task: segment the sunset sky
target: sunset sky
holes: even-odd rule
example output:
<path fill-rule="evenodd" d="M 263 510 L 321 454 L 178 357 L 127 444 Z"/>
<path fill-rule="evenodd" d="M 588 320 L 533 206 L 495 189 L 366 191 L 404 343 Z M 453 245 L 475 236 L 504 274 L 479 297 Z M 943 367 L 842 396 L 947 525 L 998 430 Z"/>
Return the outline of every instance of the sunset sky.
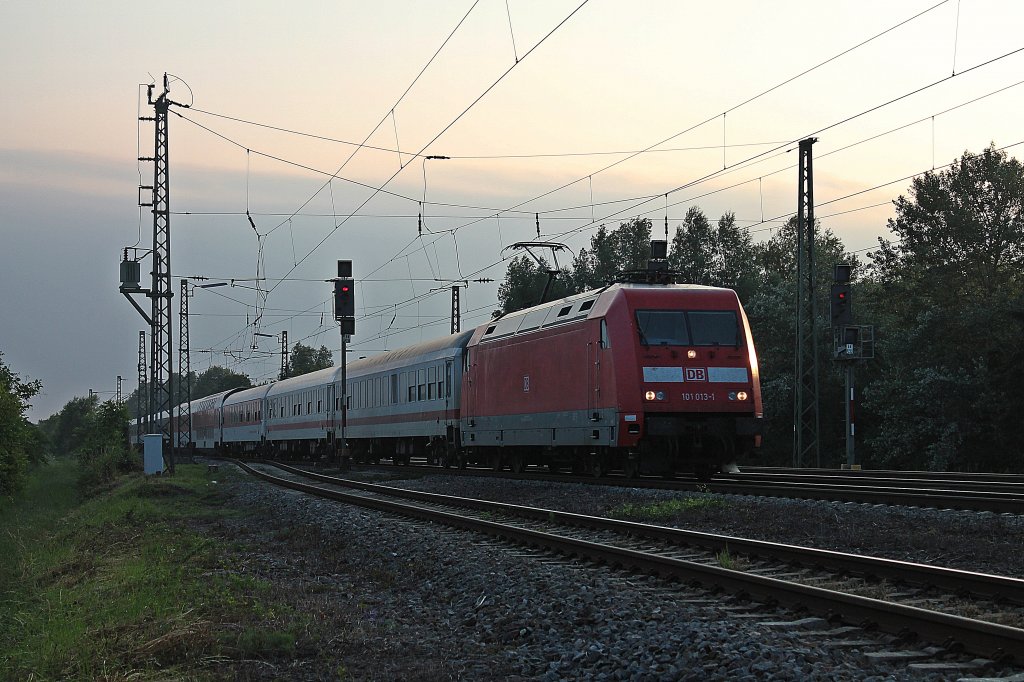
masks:
<path fill-rule="evenodd" d="M 655 2 L 500 0 L 417 2 L 179 2 L 165 7 L 127 2 L 55 3 L 4 0 L 0 5 L 0 347 L 10 368 L 45 385 L 29 416 L 42 419 L 91 389 L 110 399 L 121 374 L 126 395 L 136 387 L 138 331 L 146 324 L 117 290 L 122 249 L 152 243 L 152 216 L 138 207 L 138 185 L 152 185 L 152 165 L 135 160 L 154 151 L 145 86 L 171 74 L 172 108 L 170 131 L 172 263 L 176 312 L 180 277 L 201 276 L 236 285 L 196 291 L 190 300 L 192 369 L 226 365 L 260 382 L 275 377 L 279 361 L 274 339 L 252 336 L 288 331 L 290 341 L 339 349 L 339 334 L 331 315 L 329 283 L 339 258 L 355 261 L 359 321 L 352 347 L 357 357 L 448 333 L 451 280 L 492 278 L 490 285 L 471 282 L 462 299 L 464 329 L 488 320 L 513 242 L 536 238 L 536 212 L 543 240 L 564 242 L 575 253 L 587 246 L 596 226 L 645 215 L 662 236 L 667 209 L 671 232 L 693 204 L 713 219 L 731 210 L 759 242 L 796 210 L 796 141 L 813 134 L 816 214 L 852 250 L 862 255 L 884 236 L 893 198 L 907 191 L 910 177 L 993 143 L 1020 158 L 1024 150 L 1024 4 L 1014 0 Z M 416 154 L 449 156 L 449 160 L 425 160 Z"/>

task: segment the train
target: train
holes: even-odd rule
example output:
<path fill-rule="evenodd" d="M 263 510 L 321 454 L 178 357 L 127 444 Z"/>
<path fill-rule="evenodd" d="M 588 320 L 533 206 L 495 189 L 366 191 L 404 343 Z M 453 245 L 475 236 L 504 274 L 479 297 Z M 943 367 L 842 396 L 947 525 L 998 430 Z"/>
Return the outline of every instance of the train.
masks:
<path fill-rule="evenodd" d="M 734 290 L 690 284 L 621 282 L 497 317 L 474 329 L 348 362 L 345 391 L 339 366 L 251 388 L 230 390 L 190 402 L 191 422 L 176 425 L 197 452 L 281 458 L 348 458 L 360 464 L 386 459 L 405 464 L 414 456 L 445 467 L 484 466 L 521 472 L 530 464 L 600 476 L 615 469 L 628 476 L 693 472 L 702 476 L 734 470 L 738 460 L 756 453 L 762 442 L 763 411 L 757 356 L 747 317 Z M 144 425 L 133 423 L 132 432 L 138 442 Z"/>

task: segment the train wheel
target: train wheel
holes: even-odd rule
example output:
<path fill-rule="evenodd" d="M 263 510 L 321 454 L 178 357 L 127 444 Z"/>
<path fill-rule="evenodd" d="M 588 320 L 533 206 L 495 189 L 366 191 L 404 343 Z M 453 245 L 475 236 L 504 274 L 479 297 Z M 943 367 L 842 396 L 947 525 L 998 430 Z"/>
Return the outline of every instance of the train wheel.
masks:
<path fill-rule="evenodd" d="M 458 469 L 462 470 L 466 469 L 467 465 L 466 455 L 464 451 L 460 449 L 455 455 L 455 459 L 456 465 Z"/>
<path fill-rule="evenodd" d="M 699 463 L 694 465 L 694 475 L 699 481 L 704 482 L 710 481 L 714 475 L 720 472 L 720 469 L 718 465 L 711 463 Z"/>
<path fill-rule="evenodd" d="M 510 458 L 510 468 L 513 473 L 522 474 L 525 469 L 525 461 L 523 455 L 520 453 L 513 453 Z"/>
<path fill-rule="evenodd" d="M 636 479 L 639 475 L 639 458 L 626 457 L 623 468 L 625 477 L 628 479 Z"/>

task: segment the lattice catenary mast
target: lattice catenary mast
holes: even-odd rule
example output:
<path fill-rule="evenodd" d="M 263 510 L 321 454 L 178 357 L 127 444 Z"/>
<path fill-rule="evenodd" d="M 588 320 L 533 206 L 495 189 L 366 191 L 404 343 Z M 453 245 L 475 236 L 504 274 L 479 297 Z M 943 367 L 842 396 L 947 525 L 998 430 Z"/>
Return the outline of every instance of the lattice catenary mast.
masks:
<path fill-rule="evenodd" d="M 816 138 L 808 138 L 799 142 L 799 174 L 796 259 L 797 269 L 796 314 L 796 353 L 794 379 L 794 437 L 793 466 L 798 467 L 805 466 L 807 458 L 812 457 L 816 466 L 821 467 L 819 440 L 820 424 L 818 394 L 819 377 L 818 366 L 818 329 L 815 297 L 814 218 L 812 148 Z"/>

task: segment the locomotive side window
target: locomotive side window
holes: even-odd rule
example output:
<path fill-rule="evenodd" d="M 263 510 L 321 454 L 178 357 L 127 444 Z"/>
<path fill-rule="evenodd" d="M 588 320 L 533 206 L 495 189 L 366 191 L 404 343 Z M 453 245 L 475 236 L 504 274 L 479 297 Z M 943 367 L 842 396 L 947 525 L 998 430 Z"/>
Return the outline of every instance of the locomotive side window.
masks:
<path fill-rule="evenodd" d="M 607 323 L 605 319 L 602 318 L 600 324 L 600 348 L 611 348 L 611 342 L 608 333 Z"/>
<path fill-rule="evenodd" d="M 692 345 L 699 346 L 738 346 L 739 331 L 737 317 L 734 311 L 691 311 L 687 313 L 692 339 Z"/>

